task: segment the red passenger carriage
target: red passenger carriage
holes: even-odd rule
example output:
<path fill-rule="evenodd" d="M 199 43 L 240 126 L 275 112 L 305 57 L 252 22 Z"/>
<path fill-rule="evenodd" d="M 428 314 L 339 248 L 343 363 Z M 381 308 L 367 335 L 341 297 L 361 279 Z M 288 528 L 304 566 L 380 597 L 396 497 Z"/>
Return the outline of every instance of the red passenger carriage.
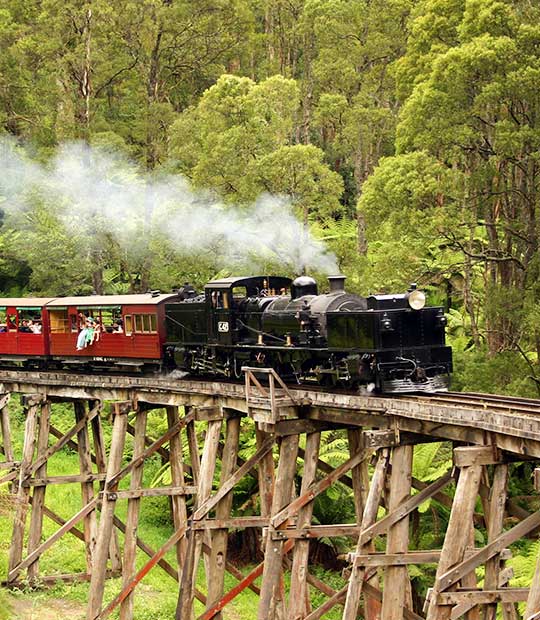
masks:
<path fill-rule="evenodd" d="M 68 363 L 92 362 L 128 366 L 140 366 L 150 363 L 160 364 L 162 355 L 162 346 L 165 341 L 165 308 L 164 303 L 177 298 L 176 294 L 149 293 L 136 295 L 98 296 L 56 298 L 47 304 L 50 327 L 50 354 L 54 360 L 61 360 Z M 81 332 L 88 324 L 94 331 L 93 337 L 81 346 Z"/>
<path fill-rule="evenodd" d="M 46 305 L 53 298 L 0 298 L 0 361 L 10 361 L 23 362 L 29 359 L 42 359 L 49 355 L 49 341 L 48 337 L 49 325 Z"/>

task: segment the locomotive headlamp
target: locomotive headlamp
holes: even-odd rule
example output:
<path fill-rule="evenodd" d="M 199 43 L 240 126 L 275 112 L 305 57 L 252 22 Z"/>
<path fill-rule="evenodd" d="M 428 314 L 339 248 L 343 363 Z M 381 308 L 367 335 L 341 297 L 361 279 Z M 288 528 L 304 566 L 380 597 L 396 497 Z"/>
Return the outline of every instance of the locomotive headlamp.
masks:
<path fill-rule="evenodd" d="M 421 291 L 417 290 L 413 290 L 408 294 L 407 299 L 410 307 L 415 310 L 420 310 L 424 308 L 426 302 L 426 298 L 425 294 Z"/>

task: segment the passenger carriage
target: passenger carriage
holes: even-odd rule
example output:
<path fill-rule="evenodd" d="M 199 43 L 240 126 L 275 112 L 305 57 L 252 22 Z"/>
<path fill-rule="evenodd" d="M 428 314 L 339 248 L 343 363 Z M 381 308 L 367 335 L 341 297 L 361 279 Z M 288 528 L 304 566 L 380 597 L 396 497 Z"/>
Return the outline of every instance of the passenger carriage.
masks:
<path fill-rule="evenodd" d="M 48 315 L 46 305 L 53 298 L 0 298 L 0 361 L 24 363 L 30 360 L 38 361 L 46 358 L 49 354 L 49 342 L 47 337 L 49 328 Z M 26 331 L 26 326 L 31 323 L 36 331 Z"/>
<path fill-rule="evenodd" d="M 165 302 L 175 300 L 177 294 L 160 294 L 155 292 L 146 294 L 76 297 L 57 298 L 48 302 L 50 354 L 53 359 L 65 364 L 75 365 L 85 363 L 100 366 L 109 366 L 113 365 L 135 367 L 149 365 L 160 366 L 162 357 L 162 346 L 165 340 Z M 85 328 L 89 318 L 102 326 L 100 330 L 95 330 L 93 339 L 77 349 L 80 332 Z"/>

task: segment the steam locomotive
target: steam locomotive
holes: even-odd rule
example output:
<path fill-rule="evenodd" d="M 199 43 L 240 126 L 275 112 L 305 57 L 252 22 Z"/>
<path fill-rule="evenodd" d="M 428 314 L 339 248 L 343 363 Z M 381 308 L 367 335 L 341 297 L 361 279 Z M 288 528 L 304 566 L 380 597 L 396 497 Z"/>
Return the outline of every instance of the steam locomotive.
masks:
<path fill-rule="evenodd" d="M 208 283 L 200 295 L 188 284 L 178 291 L 178 298 L 165 304 L 166 334 L 164 348 L 165 364 L 194 374 L 241 378 L 243 366 L 272 367 L 287 381 L 335 386 L 364 386 L 368 391 L 375 390 L 386 393 L 427 392 L 447 390 L 452 366 L 452 349 L 444 344 L 446 319 L 442 307 L 425 307 L 425 294 L 412 285 L 405 294 L 359 296 L 347 293 L 344 288 L 345 276 L 329 277 L 329 293 L 319 294 L 315 280 L 305 275 L 294 279 L 262 276 L 225 278 Z"/>

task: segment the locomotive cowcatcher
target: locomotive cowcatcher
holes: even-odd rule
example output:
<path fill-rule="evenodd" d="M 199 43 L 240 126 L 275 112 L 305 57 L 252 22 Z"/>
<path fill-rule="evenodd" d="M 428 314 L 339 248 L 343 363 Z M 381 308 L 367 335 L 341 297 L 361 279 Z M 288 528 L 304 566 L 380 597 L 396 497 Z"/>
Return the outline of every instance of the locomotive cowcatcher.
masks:
<path fill-rule="evenodd" d="M 347 293 L 344 288 L 344 276 L 329 277 L 329 293 L 319 294 L 315 280 L 307 276 L 295 278 L 255 276 L 226 278 L 208 283 L 200 295 L 190 285 L 180 289 L 178 300 L 166 304 L 166 363 L 194 374 L 241 378 L 243 366 L 272 367 L 287 381 L 327 385 L 360 386 L 383 392 L 430 392 L 446 390 L 452 366 L 451 348 L 445 345 L 445 317 L 442 307 L 425 307 L 425 295 L 413 285 L 405 294 L 359 296 Z"/>

